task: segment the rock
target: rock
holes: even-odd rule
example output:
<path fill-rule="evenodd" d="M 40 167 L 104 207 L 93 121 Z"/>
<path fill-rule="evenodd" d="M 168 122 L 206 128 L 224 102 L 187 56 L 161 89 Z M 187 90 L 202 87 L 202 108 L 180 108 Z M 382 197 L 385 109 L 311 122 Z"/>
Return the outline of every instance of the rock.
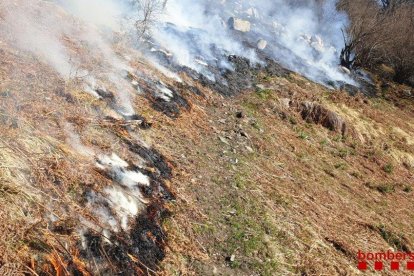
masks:
<path fill-rule="evenodd" d="M 247 151 L 250 151 L 248 152 L 253 153 L 254 152 L 253 148 L 252 148 L 248 146 L 246 146 Z"/>
<path fill-rule="evenodd" d="M 239 133 L 242 137 L 249 138 L 248 134 L 242 130 L 240 130 Z"/>
<path fill-rule="evenodd" d="M 230 162 L 231 164 L 235 165 L 239 163 L 239 161 L 236 157 L 235 159 L 231 159 Z"/>
<path fill-rule="evenodd" d="M 256 88 L 262 90 L 266 89 L 266 86 L 262 84 L 258 84 L 257 83 Z"/>
<path fill-rule="evenodd" d="M 244 12 L 249 16 L 252 17 L 257 18 L 259 17 L 259 13 L 257 9 L 252 7 L 248 9 Z"/>
<path fill-rule="evenodd" d="M 303 119 L 310 123 L 319 124 L 328 129 L 332 131 L 338 132 L 345 136 L 349 133 L 349 128 L 347 124 L 341 116 L 334 112 L 317 103 L 307 101 L 300 104 L 298 108 L 301 115 Z"/>
<path fill-rule="evenodd" d="M 249 32 L 251 28 L 251 23 L 248 21 L 233 17 L 231 17 L 228 22 L 231 29 L 242 32 Z"/>
<path fill-rule="evenodd" d="M 226 261 L 229 262 L 234 262 L 235 260 L 235 255 L 233 254 L 230 256 L 226 257 Z"/>
<path fill-rule="evenodd" d="M 229 145 L 229 143 L 226 138 L 225 138 L 221 136 L 220 135 L 219 139 L 221 142 L 227 145 Z"/>
<path fill-rule="evenodd" d="M 257 48 L 261 50 L 264 50 L 267 46 L 267 41 L 263 39 L 260 39 L 257 43 Z"/>
<path fill-rule="evenodd" d="M 338 67 L 340 68 L 340 71 L 346 74 L 351 75 L 351 71 L 347 68 L 343 66 Z"/>
<path fill-rule="evenodd" d="M 281 98 L 283 99 L 279 99 L 279 101 L 282 107 L 286 109 L 289 109 L 291 104 L 291 99 L 287 98 Z"/>
<path fill-rule="evenodd" d="M 244 113 L 241 111 L 240 111 L 236 113 L 236 118 L 240 119 L 244 118 Z"/>

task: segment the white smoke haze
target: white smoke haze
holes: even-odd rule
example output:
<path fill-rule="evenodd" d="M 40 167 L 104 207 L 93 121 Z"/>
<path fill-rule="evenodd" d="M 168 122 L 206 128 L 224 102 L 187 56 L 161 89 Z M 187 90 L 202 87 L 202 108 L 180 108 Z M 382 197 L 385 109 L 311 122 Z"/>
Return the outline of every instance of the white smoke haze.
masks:
<path fill-rule="evenodd" d="M 115 97 L 117 111 L 124 115 L 131 115 L 135 114 L 132 102 L 135 91 L 125 79 L 126 72 L 132 70 L 127 61 L 114 50 L 114 36 L 120 33 L 126 25 L 122 23 L 125 9 L 121 2 L 108 0 L 102 1 L 59 0 L 53 1 L 31 0 L 16 0 L 15 2 L 7 1 L 0 3 L 0 35 L 12 45 L 19 49 L 30 53 L 41 62 L 50 65 L 64 80 L 77 79 L 83 79 L 85 91 L 99 98 L 94 90 L 96 83 L 107 83 Z"/>
<path fill-rule="evenodd" d="M 57 0 L 56 2 L 59 4 L 72 14 L 85 21 L 94 25 L 98 26 L 102 26 L 112 29 L 110 30 L 121 32 L 122 30 L 122 19 L 124 15 L 127 11 L 127 6 L 122 5 L 121 1 L 105 0 L 90 0 L 86 1 L 82 0 Z"/>
<path fill-rule="evenodd" d="M 84 145 L 81 140 L 79 136 L 75 131 L 74 127 L 71 124 L 67 123 L 64 126 L 64 130 L 67 138 L 66 139 L 66 143 L 69 145 L 81 155 L 87 157 L 92 158 L 95 154 L 95 152 L 90 148 Z"/>
<path fill-rule="evenodd" d="M 98 159 L 98 163 L 96 164 L 99 168 L 104 169 L 105 169 L 108 167 L 115 167 L 124 168 L 128 167 L 128 163 L 122 159 L 117 155 L 114 153 L 113 152 L 111 156 L 103 155 L 99 156 Z"/>
<path fill-rule="evenodd" d="M 83 87 L 84 91 L 99 99 L 103 98 L 96 92 L 98 89 L 105 90 L 105 88 L 97 84 L 97 81 L 95 77 L 89 75 L 84 77 L 84 82 Z"/>
<path fill-rule="evenodd" d="M 88 201 L 90 206 L 97 206 L 98 212 L 94 213 L 102 218 L 109 226 L 112 231 L 117 232 L 121 229 L 128 230 L 130 220 L 138 214 L 144 207 L 147 202 L 144 199 L 139 188 L 141 186 L 150 186 L 150 178 L 137 170 L 128 170 L 129 164 L 114 153 L 111 155 L 100 155 L 96 164 L 99 169 L 106 171 L 111 175 L 114 181 L 113 185 L 105 188 L 102 193 L 90 193 Z M 102 202 L 106 202 L 108 204 L 102 204 Z M 117 220 L 117 224 L 113 222 Z M 109 208 L 103 206 L 109 206 Z M 114 216 L 116 215 L 117 219 Z"/>
<path fill-rule="evenodd" d="M 150 57 L 148 57 L 147 60 L 151 65 L 166 77 L 170 79 L 172 79 L 177 82 L 182 83 L 183 81 L 178 75 L 155 61 Z"/>
<path fill-rule="evenodd" d="M 130 189 L 134 189 L 138 186 L 150 186 L 150 181 L 149 177 L 145 175 L 138 171 L 132 171 L 127 169 L 129 165 L 127 162 L 122 159 L 117 155 L 113 153 L 111 156 L 103 155 L 99 156 L 96 165 L 99 168 L 103 170 L 108 170 L 112 172 L 119 183 Z"/>
<path fill-rule="evenodd" d="M 167 102 L 168 102 L 172 99 L 174 95 L 172 91 L 166 87 L 164 83 L 160 82 L 160 83 L 156 85 L 157 90 L 156 95 L 161 99 Z"/>
<path fill-rule="evenodd" d="M 119 232 L 120 230 L 119 220 L 113 215 L 110 209 L 105 206 L 107 201 L 101 194 L 96 193 L 92 191 L 87 196 L 87 202 L 86 207 L 94 214 L 99 218 L 102 219 L 100 226 L 92 223 L 87 219 L 80 217 L 81 224 L 87 228 L 95 230 L 97 232 L 102 232 L 108 230 L 115 232 Z M 108 238 L 111 236 L 109 234 Z"/>
<path fill-rule="evenodd" d="M 124 160 L 114 153 L 110 155 L 96 155 L 94 151 L 83 144 L 71 124 L 67 123 L 64 128 L 67 138 L 67 143 L 75 149 L 79 154 L 90 158 L 94 156 L 97 160 L 96 166 L 101 170 L 106 171 L 114 181 L 113 185 L 105 187 L 101 192 L 90 192 L 87 197 L 87 208 L 98 217 L 102 219 L 101 228 L 97 227 L 90 227 L 90 222 L 86 219 L 82 219 L 84 226 L 88 227 L 102 233 L 108 240 L 110 237 L 110 231 L 119 232 L 121 229 L 126 231 L 129 227 L 129 221 L 135 217 L 144 207 L 148 203 L 144 199 L 139 188 L 141 186 L 150 186 L 150 177 L 137 170 L 128 170 L 129 164 Z"/>
<path fill-rule="evenodd" d="M 105 188 L 100 196 L 103 200 L 91 208 L 95 214 L 102 219 L 107 228 L 103 228 L 119 233 L 120 229 L 127 231 L 130 225 L 129 222 L 145 208 L 145 202 L 137 195 L 137 191 L 134 189 L 131 191 L 115 185 L 110 187 Z"/>
<path fill-rule="evenodd" d="M 348 23 L 347 15 L 339 13 L 336 9 L 337 0 L 315 1 L 291 1 L 292 5 L 286 4 L 286 1 L 272 1 L 272 5 L 264 4 L 262 0 L 257 2 L 259 10 L 268 11 L 264 16 L 263 22 L 271 22 L 275 26 L 280 26 L 284 29 L 278 35 L 268 38 L 270 42 L 270 48 L 273 52 L 274 58 L 285 64 L 291 69 L 303 74 L 316 81 L 326 81 L 331 80 L 352 83 L 352 80 L 341 72 L 338 67 L 339 61 L 339 54 L 343 41 L 341 29 L 346 27 Z M 267 34 L 262 32 L 268 27 L 261 25 L 258 29 L 263 37 Z"/>
<path fill-rule="evenodd" d="M 8 39 L 12 44 L 25 51 L 31 52 L 39 59 L 51 65 L 61 76 L 66 78 L 70 75 L 72 68 L 70 55 L 61 42 L 62 36 L 65 32 L 64 24 L 60 25 L 54 24 L 59 17 L 59 14 L 56 14 L 56 10 L 52 10 L 55 16 L 39 16 L 40 9 L 45 13 L 52 13 L 50 3 L 42 2 L 18 1 L 17 3 L 5 2 L 2 4 L 2 20 L 0 20 L 0 30 L 3 38 Z"/>
<path fill-rule="evenodd" d="M 339 70 L 339 53 L 343 43 L 341 29 L 346 27 L 348 23 L 347 16 L 336 10 L 337 0 L 317 1 L 313 0 L 303 1 L 287 1 L 283 0 L 267 1 L 208 1 L 170 0 L 167 5 L 165 14 L 162 20 L 164 24 L 154 31 L 153 38 L 160 46 L 173 54 L 175 60 L 178 64 L 186 66 L 208 75 L 208 70 L 202 63 L 215 64 L 225 67 L 229 64 L 217 54 L 217 49 L 223 53 L 246 57 L 253 63 L 257 63 L 258 59 L 252 50 L 242 45 L 241 40 L 245 40 L 253 46 L 260 39 L 268 40 L 268 47 L 264 50 L 267 55 L 294 71 L 298 72 L 317 82 L 338 81 L 354 83 L 352 79 Z M 252 25 L 251 31 L 243 35 L 241 39 L 231 34 L 227 22 L 232 16 L 250 21 Z"/>
<path fill-rule="evenodd" d="M 214 13 L 214 5 L 209 1 L 191 1 L 187 0 L 179 1 L 168 1 L 165 12 L 161 19 L 162 24 L 156 28 L 152 34 L 152 38 L 156 41 L 161 48 L 166 49 L 173 54 L 173 59 L 177 64 L 191 68 L 202 73 L 214 81 L 213 77 L 206 66 L 211 65 L 231 69 L 231 65 L 219 54 L 234 55 L 245 57 L 254 63 L 258 63 L 259 61 L 253 49 L 248 49 L 242 46 L 240 42 L 230 36 L 227 29 L 225 19 L 221 17 L 219 13 Z M 215 7 L 220 9 L 220 6 Z"/>
<path fill-rule="evenodd" d="M 139 211 L 143 208 L 143 204 L 138 200 L 136 196 L 126 192 L 122 188 L 114 186 L 115 187 L 109 187 L 104 190 L 106 197 L 107 201 L 114 212 L 116 213 L 120 220 L 120 225 L 123 230 L 128 230 L 129 220 L 138 215 Z"/>
<path fill-rule="evenodd" d="M 247 58 L 254 64 L 263 62 L 257 57 L 254 47 L 259 39 L 265 39 L 268 43 L 264 51 L 267 56 L 272 58 L 294 71 L 298 72 L 317 82 L 339 81 L 354 84 L 353 80 L 339 69 L 339 52 L 343 43 L 341 30 L 348 24 L 346 15 L 336 10 L 337 0 L 318 1 L 314 0 L 236 1 L 213 1 L 169 0 L 157 23 L 153 28 L 151 39 L 154 43 L 154 51 L 168 51 L 176 64 L 194 69 L 214 81 L 215 79 L 209 67 L 218 67 L 222 69 L 232 69 L 225 56 L 235 55 Z M 3 11 L 0 31 L 12 37 L 15 45 L 23 50 L 32 52 L 38 59 L 47 63 L 66 79 L 81 71 L 87 71 L 91 74 L 90 78 L 104 79 L 115 86 L 114 91 L 122 115 L 130 115 L 135 113 L 132 102 L 134 92 L 130 88 L 130 83 L 124 80 L 125 72 L 132 70 L 125 57 L 113 50 L 114 37 L 133 34 L 135 16 L 139 14 L 129 0 L 56 0 L 47 2 L 40 0 L 19 0 L 12 4 L 3 3 Z M 68 47 L 65 38 L 70 38 L 72 43 L 88 48 L 93 55 L 102 57 L 105 63 L 95 68 L 85 68 L 97 61 L 90 57 L 80 56 Z M 229 30 L 228 20 L 231 16 L 251 21 L 251 31 L 245 34 L 235 34 Z M 178 80 L 180 79 L 172 74 L 164 67 L 157 65 L 162 72 Z M 94 87 L 87 85 L 86 92 L 93 94 Z M 56 9 L 56 5 L 60 5 L 61 9 Z"/>
<path fill-rule="evenodd" d="M 140 172 L 132 171 L 123 171 L 121 175 L 121 184 L 131 189 L 135 188 L 138 185 L 149 186 L 150 182 L 149 177 Z"/>
<path fill-rule="evenodd" d="M 126 75 L 122 71 L 123 75 L 120 76 L 115 74 L 110 74 L 107 78 L 112 84 L 115 89 L 117 93 L 115 94 L 118 106 L 117 107 L 117 111 L 121 114 L 125 116 L 131 116 L 136 113 L 133 106 L 132 99 L 134 90 L 130 82 L 125 79 Z"/>

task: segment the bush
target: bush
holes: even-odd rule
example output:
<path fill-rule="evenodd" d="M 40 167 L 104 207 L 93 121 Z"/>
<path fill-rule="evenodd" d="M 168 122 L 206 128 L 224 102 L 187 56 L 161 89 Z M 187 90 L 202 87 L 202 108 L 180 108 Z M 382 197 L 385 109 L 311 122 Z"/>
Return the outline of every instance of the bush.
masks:
<path fill-rule="evenodd" d="M 392 164 L 390 163 L 386 164 L 383 168 L 383 169 L 386 173 L 391 174 L 393 172 L 394 168 Z"/>
<path fill-rule="evenodd" d="M 341 64 L 347 67 L 364 67 L 375 71 L 382 65 L 390 66 L 393 70 L 392 80 L 401 83 L 409 83 L 414 76 L 414 0 L 383 0 L 379 1 L 369 0 L 342 0 L 339 8 L 345 10 L 349 15 L 351 20 L 350 25 L 344 34 L 345 45 L 341 57 Z"/>
<path fill-rule="evenodd" d="M 133 0 L 134 5 L 136 6 L 137 12 L 137 17 L 135 22 L 135 26 L 137 30 L 140 37 L 148 36 L 151 28 L 158 19 L 164 9 L 166 5 L 168 0 Z"/>

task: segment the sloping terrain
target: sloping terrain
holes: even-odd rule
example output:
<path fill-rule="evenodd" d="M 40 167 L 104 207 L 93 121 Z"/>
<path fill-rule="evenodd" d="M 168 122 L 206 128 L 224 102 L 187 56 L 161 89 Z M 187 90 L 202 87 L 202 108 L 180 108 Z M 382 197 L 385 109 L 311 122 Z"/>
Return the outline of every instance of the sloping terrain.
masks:
<path fill-rule="evenodd" d="M 173 124 L 174 134 L 164 128 L 160 137 L 173 135 L 168 151 L 178 159 L 182 169 L 177 171 L 173 187 L 179 191 L 175 214 L 166 224 L 173 246 L 165 264 L 168 272 L 193 272 L 198 275 L 212 275 L 255 274 L 260 275 L 301 274 L 311 275 L 356 274 L 356 251 L 377 252 L 389 249 L 412 251 L 412 222 L 413 150 L 408 133 L 412 133 L 412 100 L 398 99 L 399 107 L 392 102 L 379 98 L 352 97 L 341 91 L 328 91 L 295 75 L 285 78 L 264 76 L 260 83 L 266 88 L 248 92 L 235 98 L 225 99 L 212 94 L 207 103 L 197 101 L 190 114 L 184 114 Z M 346 136 L 304 119 L 294 105 L 312 101 L 332 111 L 345 122 L 350 131 Z M 183 244 L 193 244 L 195 249 L 180 249 Z M 186 142 L 177 146 L 176 142 L 184 138 Z M 392 93 L 405 88 L 395 87 Z"/>
<path fill-rule="evenodd" d="M 3 35 L 0 44 L 0 225 L 2 236 L 0 243 L 0 275 L 156 275 L 313 275 L 358 274 L 356 256 L 358 250 L 375 252 L 390 249 L 411 252 L 414 246 L 413 196 L 414 174 L 414 93 L 412 88 L 375 79 L 368 93 L 365 87 L 353 96 L 356 91 L 334 90 L 313 82 L 270 61 L 265 65 L 257 66 L 240 57 L 230 56 L 228 60 L 235 70 L 216 71 L 216 82 L 190 69 L 163 62 L 167 69 L 121 40 L 113 40 L 109 50 L 104 43 L 95 45 L 99 32 L 91 28 L 84 37 L 84 26 L 77 23 L 65 25 L 72 35 L 58 38 L 82 64 L 82 68 L 69 68 L 69 79 L 56 68 L 65 68 L 56 55 L 60 52 L 34 52 L 28 45 L 37 41 L 53 43 L 49 38 L 29 40 L 23 30 L 24 44 L 4 19 L 18 12 L 3 7 L 19 6 L 20 1 L 10 1 L 10 6 L 0 6 L 0 29 Z M 51 10 L 61 22 L 78 22 L 52 4 L 34 0 L 33 13 Z"/>
<path fill-rule="evenodd" d="M 69 83 L 62 82 L 56 74 L 29 56 L 22 55 L 16 56 L 4 46 L 2 53 L 1 84 L 1 106 L 2 114 L 1 151 L 2 226 L 3 232 L 1 260 L 6 270 L 8 262 L 34 266 L 32 270 L 50 271 L 48 267 L 38 266 L 47 262 L 59 273 L 73 270 L 88 271 L 83 260 L 94 262 L 97 270 L 117 271 L 113 268 L 122 266 L 127 271 L 136 271 L 140 265 L 134 258 L 132 250 L 139 250 L 143 255 L 147 266 L 154 266 L 163 255 L 164 235 L 160 228 L 159 222 L 166 211 L 162 202 L 174 198 L 166 185 L 171 175 L 171 168 L 166 158 L 149 144 L 144 144 L 139 137 L 139 129 L 149 127 L 138 115 L 126 120 L 111 112 L 112 97 L 99 100 L 83 91 L 75 82 Z M 112 267 L 100 267 L 96 257 Z M 141 103 L 148 101 L 144 97 Z"/>
<path fill-rule="evenodd" d="M 1 137 L 2 217 L 2 270 L 11 269 L 12 264 L 25 271 L 87 271 L 102 270 L 99 262 L 121 267 L 136 264 L 135 269 L 158 270 L 158 262 L 166 255 L 162 249 L 168 243 L 166 259 L 161 265 L 167 273 L 226 274 L 243 274 L 304 273 L 311 274 L 356 272 L 355 256 L 358 249 L 377 251 L 390 247 L 411 248 L 413 240 L 412 203 L 413 169 L 413 111 L 412 98 L 404 99 L 410 88 L 392 85 L 383 96 L 369 99 L 362 96 L 348 96 L 346 92 L 328 90 L 292 73 L 286 77 L 274 77 L 266 73 L 259 74 L 257 88 L 239 92 L 237 96 L 227 97 L 200 85 L 195 86 L 199 96 L 189 89 L 181 89 L 183 98 L 188 102 L 188 108 L 181 108 L 178 118 L 167 117 L 163 111 L 165 107 L 154 108 L 147 96 L 138 96 L 136 102 L 146 122 L 112 118 L 104 100 L 95 100 L 74 84 L 64 84 L 46 68 L 30 59 L 18 58 L 11 52 L 2 50 L 2 133 Z M 133 168 L 151 176 L 151 189 L 144 189 L 145 197 L 142 201 L 147 211 L 136 219 L 133 231 L 114 234 L 118 244 L 106 243 L 98 236 L 85 231 L 104 224 L 89 198 L 91 194 L 114 185 L 114 175 L 94 165 L 97 151 L 109 155 L 115 152 Z M 323 119 L 306 118 L 303 111 L 307 102 L 319 105 L 344 121 L 349 131 L 328 129 Z M 173 199 L 176 194 L 176 199 L 165 208 L 162 202 Z M 160 223 L 165 215 L 167 220 L 161 229 Z M 140 145 L 137 141 L 145 141 L 148 145 Z"/>

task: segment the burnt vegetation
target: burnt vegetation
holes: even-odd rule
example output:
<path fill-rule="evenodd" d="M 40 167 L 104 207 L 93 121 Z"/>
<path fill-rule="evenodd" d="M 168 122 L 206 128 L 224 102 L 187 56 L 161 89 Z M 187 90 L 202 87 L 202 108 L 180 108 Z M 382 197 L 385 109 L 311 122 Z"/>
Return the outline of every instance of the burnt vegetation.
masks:
<path fill-rule="evenodd" d="M 108 243 L 107 238 L 101 233 L 91 230 L 85 233 L 85 243 L 86 247 L 80 251 L 82 257 L 88 260 L 94 260 L 97 271 L 106 275 L 155 275 L 159 268 L 159 263 L 165 258 L 165 248 L 167 244 L 167 237 L 162 228 L 162 224 L 165 219 L 171 215 L 169 211 L 165 206 L 166 202 L 174 200 L 175 196 L 166 185 L 165 181 L 171 179 L 172 175 L 172 169 L 165 157 L 154 149 L 149 149 L 125 139 L 125 144 L 134 152 L 147 161 L 150 166 L 155 168 L 155 171 L 144 170 L 131 165 L 131 169 L 135 171 L 140 171 L 148 175 L 151 180 L 151 185 L 147 187 L 141 187 L 141 191 L 145 198 L 151 201 L 146 207 L 144 211 L 135 218 L 131 229 L 119 233 L 111 232 L 113 242 Z M 105 177 L 112 181 L 118 181 L 117 176 L 113 174 L 103 173 Z M 91 192 L 87 191 L 83 197 L 87 197 Z M 70 273 L 75 273 L 73 269 Z M 89 265 L 93 267 L 94 263 Z"/>

